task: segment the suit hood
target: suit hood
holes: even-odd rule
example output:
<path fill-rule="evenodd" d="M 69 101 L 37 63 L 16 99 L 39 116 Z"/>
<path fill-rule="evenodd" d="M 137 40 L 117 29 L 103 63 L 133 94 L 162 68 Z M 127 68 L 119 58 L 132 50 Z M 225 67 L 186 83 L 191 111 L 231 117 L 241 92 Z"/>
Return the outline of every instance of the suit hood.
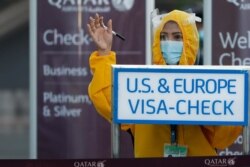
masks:
<path fill-rule="evenodd" d="M 162 16 L 159 23 L 155 28 L 153 34 L 154 32 L 153 45 L 153 64 L 163 65 L 167 63 L 164 59 L 161 51 L 160 44 L 160 34 L 165 24 L 169 21 L 173 21 L 177 23 L 182 33 L 183 37 L 183 50 L 179 63 L 179 65 L 193 65 L 195 62 L 199 47 L 199 40 L 197 28 L 195 24 L 195 15 L 184 12 L 184 11 L 175 10 L 171 12 Z"/>

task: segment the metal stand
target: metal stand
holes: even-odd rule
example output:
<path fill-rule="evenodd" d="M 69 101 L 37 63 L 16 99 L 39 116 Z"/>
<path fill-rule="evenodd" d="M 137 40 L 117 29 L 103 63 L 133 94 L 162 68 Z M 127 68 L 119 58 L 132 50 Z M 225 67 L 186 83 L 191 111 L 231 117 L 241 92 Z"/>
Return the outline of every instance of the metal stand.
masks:
<path fill-rule="evenodd" d="M 249 126 L 244 126 L 243 133 L 243 154 L 246 155 L 250 155 L 250 149 L 249 151 L 250 147 L 249 142 L 250 142 L 249 133 Z"/>
<path fill-rule="evenodd" d="M 119 158 L 120 148 L 120 125 L 118 124 L 114 124 L 116 123 L 112 122 L 111 129 L 111 158 Z"/>
<path fill-rule="evenodd" d="M 247 117 L 248 126 L 244 126 L 243 133 L 243 155 L 250 155 L 250 125 L 249 127 L 250 119 L 250 92 L 249 90 L 250 88 L 248 88 L 248 119 Z M 250 70 L 248 70 L 248 84 L 249 82 L 249 78 Z M 249 87 L 249 84 L 248 85 Z"/>

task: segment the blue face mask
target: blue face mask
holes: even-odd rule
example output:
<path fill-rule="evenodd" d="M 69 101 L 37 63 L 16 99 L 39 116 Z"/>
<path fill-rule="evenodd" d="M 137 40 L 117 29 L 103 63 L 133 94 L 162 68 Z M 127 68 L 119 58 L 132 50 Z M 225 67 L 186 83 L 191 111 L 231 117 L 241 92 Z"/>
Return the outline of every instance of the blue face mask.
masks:
<path fill-rule="evenodd" d="M 161 41 L 161 50 L 164 58 L 167 63 L 167 64 L 172 65 L 177 65 L 177 64 L 179 61 L 182 53 L 183 47 L 183 42 L 181 41 L 171 41 L 167 40 L 165 41 Z"/>

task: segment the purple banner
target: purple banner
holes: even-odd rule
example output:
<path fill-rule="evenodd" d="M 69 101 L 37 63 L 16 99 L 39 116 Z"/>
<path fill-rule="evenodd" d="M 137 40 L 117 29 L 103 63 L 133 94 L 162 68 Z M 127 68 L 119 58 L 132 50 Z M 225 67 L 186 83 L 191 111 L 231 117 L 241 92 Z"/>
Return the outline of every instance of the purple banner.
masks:
<path fill-rule="evenodd" d="M 213 36 L 212 37 L 212 65 L 250 65 L 250 58 L 249 54 L 250 50 L 250 24 L 249 20 L 250 12 L 250 0 L 218 0 L 220 1 L 212 0 L 212 32 Z"/>
<path fill-rule="evenodd" d="M 249 56 L 250 50 L 250 24 L 249 20 L 250 12 L 250 0 L 213 0 L 212 3 L 212 61 L 212 65 L 250 65 L 250 54 Z M 243 141 L 241 134 L 237 139 L 231 147 L 224 150 L 219 151 L 219 155 L 243 155 L 242 147 Z"/>
<path fill-rule="evenodd" d="M 87 31 L 87 24 L 89 17 L 97 13 L 104 16 L 105 23 L 110 17 L 113 22 L 113 29 L 126 37 L 126 42 L 114 37 L 112 50 L 117 51 L 117 63 L 122 64 L 145 64 L 145 1 L 139 1 L 129 0 L 125 1 L 115 0 L 72 0 L 68 1 L 64 0 L 38 0 L 37 5 L 37 95 L 37 158 L 49 159 L 62 158 L 109 158 L 111 154 L 110 151 L 110 124 L 99 115 L 96 112 L 89 98 L 87 90 L 90 81 L 92 77 L 88 62 L 90 53 L 95 50 L 95 46 Z M 133 157 L 133 148 L 131 138 L 126 132 L 122 132 L 121 137 L 121 157 Z"/>

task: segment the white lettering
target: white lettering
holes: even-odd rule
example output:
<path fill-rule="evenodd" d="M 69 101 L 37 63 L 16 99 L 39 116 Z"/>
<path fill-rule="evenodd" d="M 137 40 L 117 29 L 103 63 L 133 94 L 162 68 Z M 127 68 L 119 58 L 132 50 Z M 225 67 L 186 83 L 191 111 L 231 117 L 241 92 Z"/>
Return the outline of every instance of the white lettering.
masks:
<path fill-rule="evenodd" d="M 57 8 L 61 8 L 61 6 L 62 0 L 48 0 L 49 4 L 53 5 L 51 6 L 56 6 Z"/>
<path fill-rule="evenodd" d="M 247 38 L 243 36 L 241 36 L 240 38 L 239 36 L 238 43 L 238 47 L 242 49 L 246 49 L 247 47 Z"/>
<path fill-rule="evenodd" d="M 229 48 L 234 49 L 236 46 L 237 43 L 237 47 L 241 49 L 245 49 L 250 48 L 250 31 L 247 31 L 247 33 L 244 37 L 244 35 L 241 36 L 240 37 L 238 32 L 236 32 L 232 35 L 228 32 L 227 31 L 225 37 L 222 32 L 219 32 L 219 35 L 221 43 L 223 48 L 225 49 L 229 47 Z"/>
<path fill-rule="evenodd" d="M 44 92 L 43 95 L 43 102 L 46 103 L 63 104 L 67 103 L 78 104 L 83 104 L 85 103 L 91 105 L 91 103 L 90 99 L 88 95 L 76 94 L 76 95 L 61 93 L 56 94 L 52 92 Z"/>
<path fill-rule="evenodd" d="M 238 33 L 237 31 L 234 35 L 234 37 L 232 41 L 231 36 L 229 32 L 226 33 L 226 39 L 224 39 L 223 35 L 220 31 L 219 35 L 222 45 L 224 49 L 228 47 L 229 44 L 231 48 L 234 48 L 235 46 L 238 35 Z"/>
<path fill-rule="evenodd" d="M 51 40 L 47 40 L 49 39 L 49 35 L 52 34 L 53 34 L 53 30 L 49 30 L 45 31 L 43 36 L 43 40 L 45 44 L 50 46 L 53 45 L 53 41 L 52 43 Z"/>
<path fill-rule="evenodd" d="M 243 144 L 243 136 L 241 134 L 236 140 L 234 143 L 235 144 Z"/>
<path fill-rule="evenodd" d="M 73 6 L 76 7 L 80 5 L 82 6 L 89 5 L 95 6 L 97 5 L 101 6 L 102 5 L 110 5 L 109 0 L 48 0 L 49 4 L 58 8 Z"/>
<path fill-rule="evenodd" d="M 102 162 L 97 162 L 93 161 L 87 162 L 89 161 L 84 161 L 80 162 L 76 161 L 75 163 L 74 161 L 74 167 L 99 167 L 101 163 L 102 164 L 104 163 Z"/>
<path fill-rule="evenodd" d="M 240 8 L 241 10 L 245 10 L 250 9 L 250 3 L 246 3 L 248 4 L 241 4 Z"/>
<path fill-rule="evenodd" d="M 219 65 L 225 65 L 229 63 L 229 64 L 236 65 L 250 65 L 250 59 L 249 57 L 243 58 L 237 57 L 235 56 L 235 52 L 230 52 L 232 53 L 225 53 L 221 54 L 220 58 L 219 59 Z M 226 62 L 228 63 L 225 63 Z"/>
<path fill-rule="evenodd" d="M 239 151 L 235 151 L 229 150 L 227 147 L 225 150 L 220 152 L 219 154 L 220 156 L 231 155 L 243 155 L 243 152 Z"/>
<path fill-rule="evenodd" d="M 222 166 L 227 166 L 227 159 L 223 158 L 224 159 L 220 159 L 214 158 L 216 159 L 205 159 L 205 161 L 204 161 L 206 165 L 213 166 L 219 166 L 217 165 Z"/>
<path fill-rule="evenodd" d="M 43 67 L 43 73 L 45 77 L 50 76 L 59 77 L 63 76 L 80 77 L 86 77 L 88 74 L 87 68 L 86 67 L 82 68 L 84 67 L 63 67 L 65 66 L 57 67 L 51 67 L 50 65 L 46 64 L 44 64 Z"/>
<path fill-rule="evenodd" d="M 79 117 L 82 111 L 80 108 L 68 108 L 64 105 L 61 106 L 57 105 L 55 106 L 54 107 L 54 113 L 55 111 L 54 116 L 57 117 Z"/>
<path fill-rule="evenodd" d="M 48 46 L 60 45 L 64 45 L 68 46 L 73 45 L 89 45 L 91 40 L 91 38 L 87 33 L 86 34 L 82 28 L 79 32 L 79 33 L 72 34 L 68 33 L 65 34 L 59 33 L 57 29 L 49 29 L 45 31 L 43 35 L 43 39 L 44 43 Z"/>

